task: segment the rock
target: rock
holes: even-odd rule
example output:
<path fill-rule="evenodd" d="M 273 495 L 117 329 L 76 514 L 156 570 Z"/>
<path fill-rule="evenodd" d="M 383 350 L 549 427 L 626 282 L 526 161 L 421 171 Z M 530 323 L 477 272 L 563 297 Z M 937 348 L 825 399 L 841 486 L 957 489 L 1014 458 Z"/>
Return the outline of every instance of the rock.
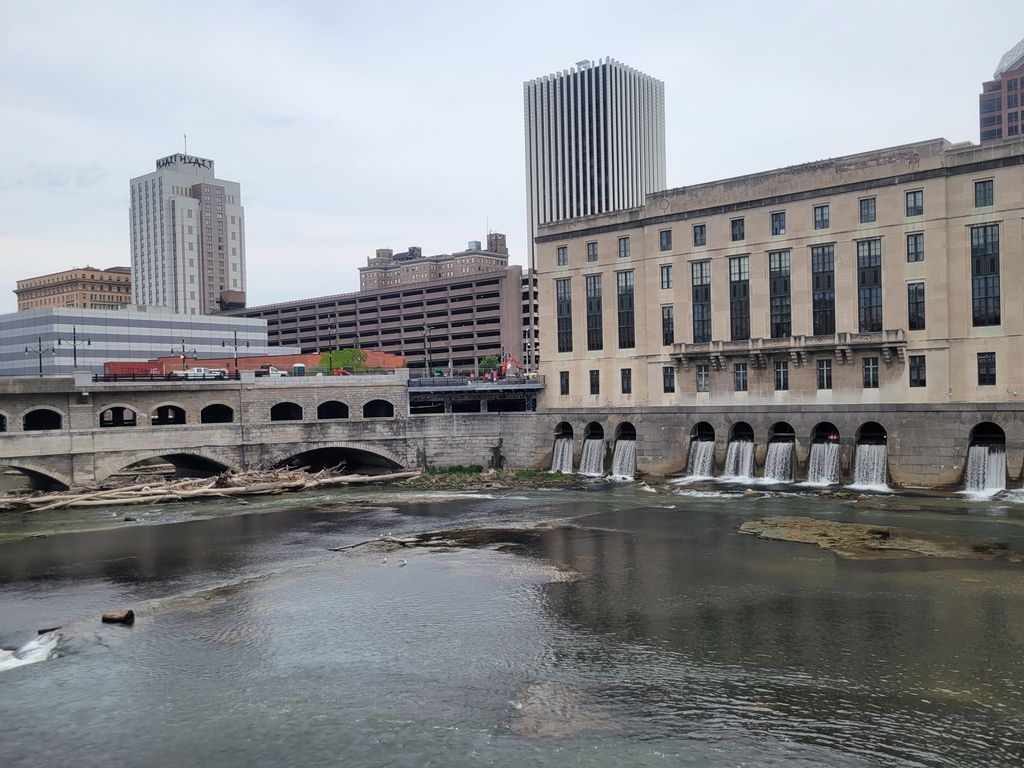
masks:
<path fill-rule="evenodd" d="M 876 527 L 867 529 L 868 535 L 881 539 L 886 540 L 890 538 L 891 534 L 890 530 L 887 528 Z"/>
<path fill-rule="evenodd" d="M 125 516 L 123 519 L 124 522 L 133 522 L 137 521 L 137 518 L 130 516 Z"/>
<path fill-rule="evenodd" d="M 102 623 L 118 623 L 128 625 L 132 625 L 135 619 L 134 612 L 130 609 L 111 612 L 102 614 Z"/>
<path fill-rule="evenodd" d="M 59 630 L 61 628 L 59 625 L 55 627 L 38 629 L 37 632 L 38 635 L 42 635 Z"/>
<path fill-rule="evenodd" d="M 976 543 L 972 545 L 972 549 L 974 552 L 986 554 L 993 554 L 1001 552 L 1005 552 L 1009 550 L 1009 546 L 1007 542 L 997 541 L 989 542 Z"/>
<path fill-rule="evenodd" d="M 752 489 L 747 489 L 741 494 L 745 497 L 760 497 L 764 495 L 763 492 Z"/>
<path fill-rule="evenodd" d="M 861 493 L 856 498 L 857 501 L 861 501 L 870 500 L 871 497 L 869 495 Z"/>

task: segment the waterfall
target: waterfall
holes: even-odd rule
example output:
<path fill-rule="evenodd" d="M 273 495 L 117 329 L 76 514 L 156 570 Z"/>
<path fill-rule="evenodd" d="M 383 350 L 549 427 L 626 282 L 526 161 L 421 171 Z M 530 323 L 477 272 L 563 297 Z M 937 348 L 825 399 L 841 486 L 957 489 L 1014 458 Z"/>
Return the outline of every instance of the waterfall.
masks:
<path fill-rule="evenodd" d="M 635 475 L 636 463 L 636 440 L 623 440 L 621 439 L 616 441 L 613 455 L 612 474 L 613 477 L 632 479 Z"/>
<path fill-rule="evenodd" d="M 887 488 L 887 446 L 883 444 L 859 444 L 856 449 L 854 480 L 854 485 L 860 487 Z"/>
<path fill-rule="evenodd" d="M 839 444 L 835 442 L 812 443 L 808 469 L 808 482 L 815 485 L 828 485 L 838 483 L 839 461 Z"/>
<path fill-rule="evenodd" d="M 604 474 L 604 443 L 602 438 L 584 440 L 582 456 L 580 463 L 580 474 L 590 476 L 599 477 Z"/>
<path fill-rule="evenodd" d="M 722 476 L 739 480 L 753 480 L 753 456 L 754 442 L 747 440 L 734 440 L 729 443 Z"/>
<path fill-rule="evenodd" d="M 996 446 L 975 445 L 969 448 L 966 477 L 966 490 L 972 492 L 996 492 L 1005 488 L 1006 465 L 1006 456 L 1005 451 Z"/>
<path fill-rule="evenodd" d="M 767 457 L 765 462 L 764 475 L 766 481 L 781 482 L 791 482 L 793 478 L 793 466 L 794 442 L 773 442 L 768 445 Z"/>
<path fill-rule="evenodd" d="M 692 440 L 690 446 L 690 450 L 687 471 L 688 475 L 694 477 L 711 477 L 713 472 L 715 442 L 711 441 Z"/>
<path fill-rule="evenodd" d="M 573 438 L 569 437 L 560 437 L 555 440 L 552 459 L 551 471 L 572 474 L 573 446 Z"/>

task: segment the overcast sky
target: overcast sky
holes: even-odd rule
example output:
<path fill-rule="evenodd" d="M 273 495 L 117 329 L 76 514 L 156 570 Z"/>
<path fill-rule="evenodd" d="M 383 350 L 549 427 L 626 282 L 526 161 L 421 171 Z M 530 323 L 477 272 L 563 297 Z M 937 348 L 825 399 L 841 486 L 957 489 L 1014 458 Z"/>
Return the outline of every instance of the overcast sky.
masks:
<path fill-rule="evenodd" d="M 524 262 L 526 237 L 522 81 L 572 66 L 578 60 L 610 56 L 666 82 L 668 185 L 678 186 L 929 138 L 978 141 L 977 94 L 1002 54 L 1024 36 L 1024 2 L 1013 0 L 898 2 L 726 2 L 722 0 L 630 3 L 345 2 L 236 3 L 40 2 L 0 5 L 0 311 L 14 311 L 16 279 L 83 265 L 129 265 L 128 179 L 152 171 L 155 159 L 180 151 L 185 131 L 190 153 L 214 159 L 219 177 L 241 182 L 246 224 L 249 305 L 355 290 L 358 266 L 378 247 L 422 246 L 426 254 L 458 250 L 490 229 L 507 233 L 514 262 Z"/>

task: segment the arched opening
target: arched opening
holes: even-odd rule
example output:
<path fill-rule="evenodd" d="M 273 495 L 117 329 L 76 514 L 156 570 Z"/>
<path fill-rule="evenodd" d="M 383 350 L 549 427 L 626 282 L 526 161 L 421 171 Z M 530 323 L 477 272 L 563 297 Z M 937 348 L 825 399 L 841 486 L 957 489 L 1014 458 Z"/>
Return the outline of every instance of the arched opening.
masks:
<path fill-rule="evenodd" d="M 754 432 L 752 426 L 745 422 L 737 422 L 732 427 L 730 431 L 730 441 L 754 442 Z"/>
<path fill-rule="evenodd" d="M 691 431 L 691 441 L 709 442 L 714 442 L 715 438 L 715 429 L 707 422 L 702 421 L 696 424 Z"/>
<path fill-rule="evenodd" d="M 554 436 L 556 439 L 563 438 L 573 438 L 574 434 L 572 426 L 567 422 L 561 422 L 555 427 Z"/>
<path fill-rule="evenodd" d="M 115 428 L 124 427 L 135 427 L 137 423 L 137 414 L 133 409 L 123 406 L 113 406 L 100 412 L 99 419 L 99 424 L 101 428 L 111 427 Z"/>
<path fill-rule="evenodd" d="M 200 420 L 202 424 L 232 423 L 234 412 L 232 408 L 226 405 L 217 403 L 205 406 L 201 411 L 200 416 Z"/>
<path fill-rule="evenodd" d="M 859 427 L 857 434 L 857 445 L 883 445 L 887 443 L 887 432 L 878 422 L 866 422 Z"/>
<path fill-rule="evenodd" d="M 796 438 L 794 427 L 786 422 L 776 422 L 771 427 L 769 433 L 769 442 L 795 442 Z"/>
<path fill-rule="evenodd" d="M 991 422 L 986 422 L 976 425 L 972 430 L 970 436 L 970 446 L 979 446 L 994 447 L 1005 450 L 1005 433 L 1002 428 Z"/>
<path fill-rule="evenodd" d="M 813 429 L 811 435 L 811 443 L 838 443 L 840 439 L 839 429 L 833 424 L 828 422 L 820 422 Z"/>
<path fill-rule="evenodd" d="M 349 409 L 346 404 L 338 401 L 327 401 L 320 404 L 317 409 L 317 418 L 322 420 L 331 419 L 345 419 L 349 418 Z"/>
<path fill-rule="evenodd" d="M 228 470 L 227 466 L 220 462 L 203 456 L 185 453 L 169 453 L 138 460 L 124 467 L 113 475 L 129 476 L 158 475 L 181 477 L 210 477 L 218 475 Z"/>
<path fill-rule="evenodd" d="M 7 418 L 4 414 L 0 414 L 0 432 L 7 432 Z"/>
<path fill-rule="evenodd" d="M 161 405 L 154 409 L 151 415 L 151 424 L 155 426 L 182 425 L 186 423 L 186 412 L 183 408 L 173 405 Z"/>
<path fill-rule="evenodd" d="M 628 440 L 635 441 L 637 437 L 637 432 L 634 426 L 628 422 L 624 422 L 618 426 L 615 436 L 616 441 L 621 440 Z"/>
<path fill-rule="evenodd" d="M 271 407 L 270 414 L 271 421 L 281 421 L 302 420 L 303 416 L 303 412 L 302 407 L 295 403 L 291 402 L 280 402 Z"/>
<path fill-rule="evenodd" d="M 368 401 L 363 407 L 363 418 L 389 418 L 394 416 L 394 407 L 391 402 L 380 399 Z"/>
<path fill-rule="evenodd" d="M 598 439 L 603 440 L 604 436 L 604 431 L 602 425 L 596 422 L 591 422 L 585 426 L 584 438 L 587 440 Z"/>
<path fill-rule="evenodd" d="M 58 430 L 62 428 L 62 415 L 58 412 L 52 409 L 46 408 L 38 408 L 26 413 L 23 418 L 23 431 Z"/>
<path fill-rule="evenodd" d="M 305 469 L 312 472 L 327 469 L 339 468 L 348 473 L 363 474 L 381 474 L 401 469 L 399 464 L 385 457 L 367 450 L 339 447 L 313 449 L 294 455 L 280 462 L 279 466 Z"/>
<path fill-rule="evenodd" d="M 19 466 L 2 466 L 4 472 L 0 473 L 0 492 L 21 491 L 31 490 L 36 491 L 59 491 L 69 489 L 66 484 L 42 472 Z"/>

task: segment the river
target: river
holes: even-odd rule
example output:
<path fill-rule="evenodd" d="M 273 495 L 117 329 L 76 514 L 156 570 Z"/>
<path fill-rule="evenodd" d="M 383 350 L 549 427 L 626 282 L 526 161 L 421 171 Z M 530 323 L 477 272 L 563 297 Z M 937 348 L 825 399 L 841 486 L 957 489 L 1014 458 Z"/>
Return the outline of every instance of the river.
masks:
<path fill-rule="evenodd" d="M 914 527 L 1000 541 L 1024 552 L 1024 527 L 1018 506 L 972 500 L 927 500 L 917 512 L 896 511 L 903 496 L 889 495 L 877 510 L 794 492 L 751 498 L 719 491 L 652 494 L 632 485 L 595 484 L 574 489 L 419 495 L 377 489 L 259 500 L 243 507 L 231 502 L 0 517 L 0 649 L 24 648 L 40 629 L 60 626 L 37 656 L 50 659 L 0 670 L 0 765 L 437 766 L 1015 766 L 1024 763 L 1024 565 L 936 559 L 849 561 L 809 545 L 761 540 L 735 532 L 741 521 L 777 513 Z M 526 548 L 414 548 L 382 554 L 374 545 L 333 553 L 330 548 L 395 535 L 480 527 L 535 528 L 538 537 Z M 131 606 L 138 616 L 134 627 L 99 624 L 100 612 Z"/>

